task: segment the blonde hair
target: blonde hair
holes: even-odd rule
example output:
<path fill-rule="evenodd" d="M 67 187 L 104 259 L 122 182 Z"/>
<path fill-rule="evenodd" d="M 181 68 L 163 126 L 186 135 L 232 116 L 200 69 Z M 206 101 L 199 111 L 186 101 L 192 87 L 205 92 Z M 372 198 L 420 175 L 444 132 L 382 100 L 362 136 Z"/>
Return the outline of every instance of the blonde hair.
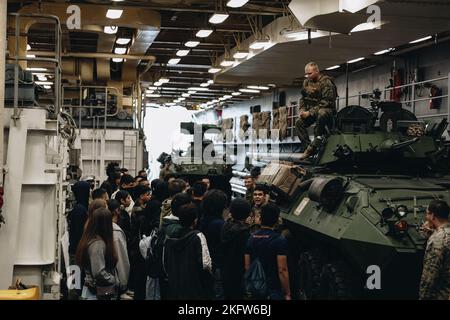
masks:
<path fill-rule="evenodd" d="M 318 71 L 320 71 L 318 64 L 314 62 L 310 62 L 305 65 L 305 69 L 309 67 L 316 69 Z"/>

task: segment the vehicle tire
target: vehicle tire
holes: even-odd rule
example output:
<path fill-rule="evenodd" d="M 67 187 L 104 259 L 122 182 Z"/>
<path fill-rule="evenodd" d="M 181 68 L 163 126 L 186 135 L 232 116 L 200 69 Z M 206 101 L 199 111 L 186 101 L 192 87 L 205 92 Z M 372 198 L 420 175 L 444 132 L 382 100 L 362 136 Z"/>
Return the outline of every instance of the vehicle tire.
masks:
<path fill-rule="evenodd" d="M 354 299 L 356 290 L 355 289 L 355 282 L 352 276 L 351 270 L 348 266 L 344 261 L 336 261 L 324 265 L 322 269 L 320 281 L 320 298 L 322 299 L 337 300 Z"/>
<path fill-rule="evenodd" d="M 317 299 L 318 297 L 320 286 L 320 278 L 321 274 L 322 266 L 325 260 L 323 254 L 318 250 L 312 250 L 301 253 L 298 264 L 298 298 L 302 300 L 306 300 Z"/>

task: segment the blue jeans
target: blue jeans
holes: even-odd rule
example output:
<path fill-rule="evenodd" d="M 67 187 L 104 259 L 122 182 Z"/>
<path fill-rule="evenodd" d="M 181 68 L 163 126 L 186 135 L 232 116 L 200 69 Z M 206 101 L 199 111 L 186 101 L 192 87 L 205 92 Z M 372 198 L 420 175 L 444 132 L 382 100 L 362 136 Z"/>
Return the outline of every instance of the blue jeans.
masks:
<path fill-rule="evenodd" d="M 285 298 L 282 291 L 280 290 L 269 290 L 268 300 L 285 300 Z"/>
<path fill-rule="evenodd" d="M 87 286 L 83 286 L 81 297 L 81 300 L 98 300 L 96 295 L 91 292 L 88 288 Z"/>

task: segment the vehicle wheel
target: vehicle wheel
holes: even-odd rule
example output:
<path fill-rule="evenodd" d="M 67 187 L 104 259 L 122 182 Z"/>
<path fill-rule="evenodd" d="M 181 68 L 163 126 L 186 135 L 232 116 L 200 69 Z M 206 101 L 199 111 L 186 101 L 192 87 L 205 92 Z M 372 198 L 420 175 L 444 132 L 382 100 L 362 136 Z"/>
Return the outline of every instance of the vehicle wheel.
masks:
<path fill-rule="evenodd" d="M 338 261 L 330 263 L 324 265 L 322 269 L 320 281 L 320 299 L 326 299 L 335 300 L 354 299 L 355 297 L 355 283 L 353 279 L 352 274 L 350 269 L 346 263 L 342 261 Z"/>
<path fill-rule="evenodd" d="M 304 251 L 300 256 L 298 266 L 298 280 L 299 278 L 298 298 L 304 300 L 317 299 L 320 287 L 320 274 L 324 261 L 324 257 L 319 250 Z"/>

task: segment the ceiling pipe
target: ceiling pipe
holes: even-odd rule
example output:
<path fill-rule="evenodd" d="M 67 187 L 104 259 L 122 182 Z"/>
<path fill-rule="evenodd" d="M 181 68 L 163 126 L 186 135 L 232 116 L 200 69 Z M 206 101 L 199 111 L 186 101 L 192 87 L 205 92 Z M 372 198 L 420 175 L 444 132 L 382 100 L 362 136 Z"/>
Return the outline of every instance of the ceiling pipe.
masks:
<path fill-rule="evenodd" d="M 131 60 L 139 60 L 152 61 L 152 62 L 156 60 L 155 56 L 151 55 L 133 55 L 125 54 L 103 53 L 86 53 L 82 52 L 74 53 L 76 52 L 71 53 L 62 53 L 62 57 L 85 58 L 96 58 L 94 59 L 101 58 L 109 59 L 116 58 L 121 58 Z M 29 53 L 38 56 L 54 56 L 54 53 L 49 51 L 29 51 Z"/>
<path fill-rule="evenodd" d="M 159 6 L 135 5 L 123 4 L 120 8 L 138 8 L 154 10 L 169 11 L 181 12 L 208 13 L 214 13 L 216 12 L 215 8 L 210 8 L 212 9 L 207 8 L 203 9 L 201 8 L 183 7 L 179 7 L 171 6 L 173 7 Z M 228 10 L 228 13 L 232 14 L 249 15 L 261 15 L 274 16 L 283 14 L 285 12 L 284 8 L 269 7 L 263 6 L 258 7 L 254 6 L 255 11 L 247 10 L 240 11 L 232 10 Z M 103 6 L 105 5 L 99 4 L 88 4 L 91 6 Z"/>

